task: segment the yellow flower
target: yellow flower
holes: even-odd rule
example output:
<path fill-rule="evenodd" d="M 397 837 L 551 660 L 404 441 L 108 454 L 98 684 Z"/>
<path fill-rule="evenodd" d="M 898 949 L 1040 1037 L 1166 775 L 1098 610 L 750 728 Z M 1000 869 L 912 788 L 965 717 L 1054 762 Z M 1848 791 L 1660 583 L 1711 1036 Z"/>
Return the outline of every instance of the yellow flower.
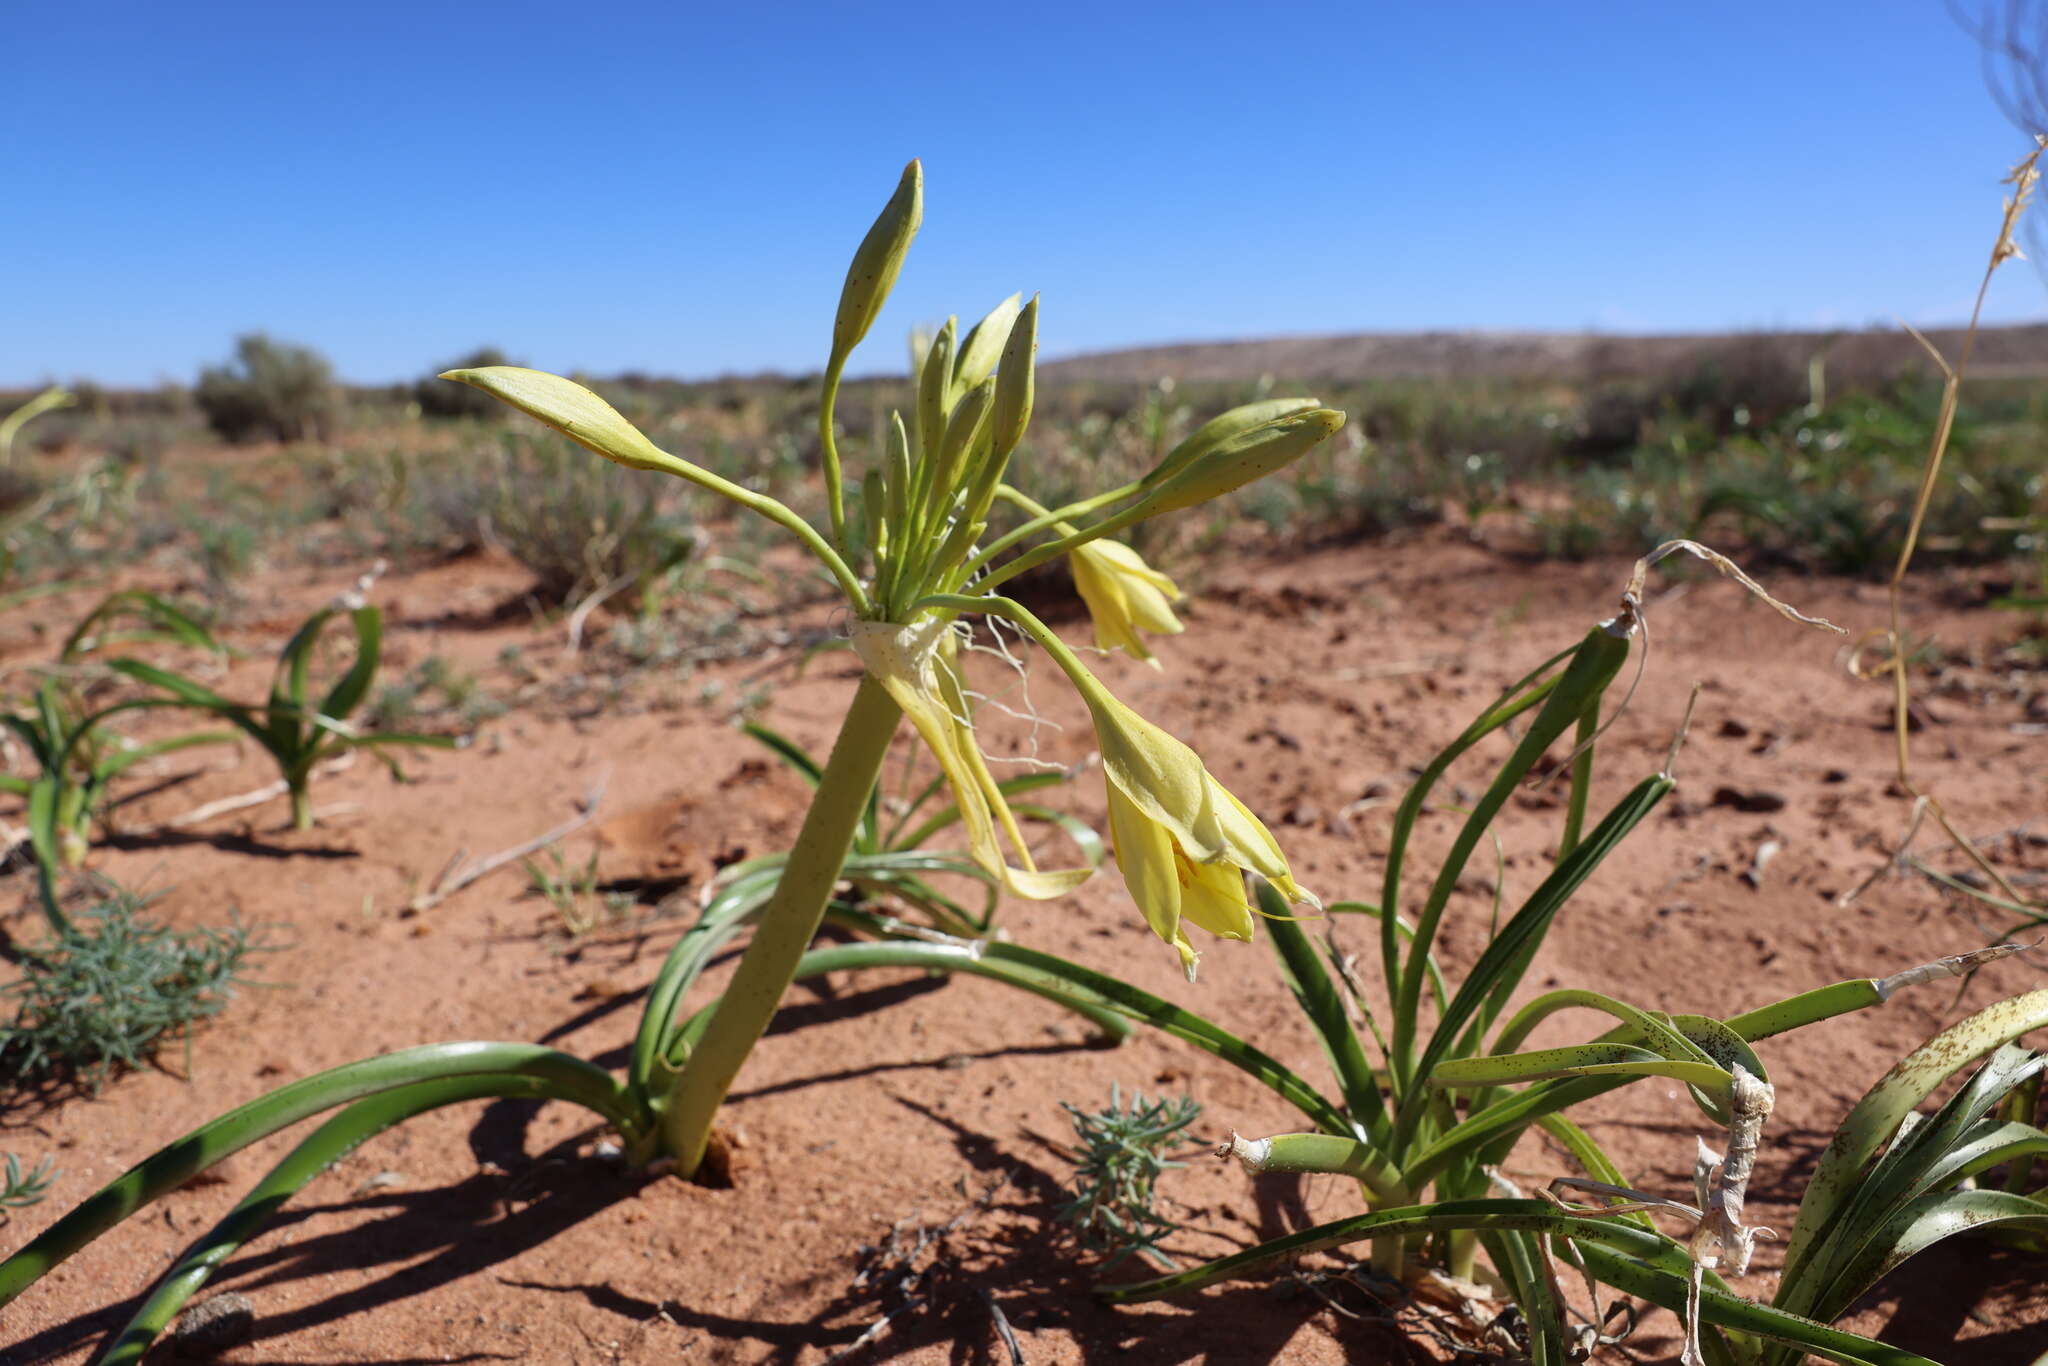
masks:
<path fill-rule="evenodd" d="M 1046 871 L 1036 868 L 1012 812 L 976 743 L 958 673 L 954 639 L 949 623 L 930 615 L 911 625 L 863 621 L 852 624 L 851 641 L 865 668 L 900 706 L 933 753 L 948 780 L 975 860 L 1014 895 L 1042 901 L 1064 895 L 1092 875 L 1090 867 Z M 1022 867 L 1012 867 L 1004 856 L 999 836 L 1007 838 Z"/>
<path fill-rule="evenodd" d="M 1130 546 L 1100 538 L 1077 547 L 1070 554 L 1074 584 L 1092 616 L 1097 646 L 1105 651 L 1119 647 L 1157 669 L 1159 664 L 1138 633 L 1142 630 L 1157 634 L 1178 634 L 1184 629 L 1170 605 L 1183 597 L 1171 578 L 1149 566 Z"/>
<path fill-rule="evenodd" d="M 1107 784 L 1111 834 L 1125 883 L 1156 934 L 1177 949 L 1190 981 L 1194 980 L 1198 956 L 1185 934 L 1184 923 L 1226 938 L 1251 941 L 1255 925 L 1242 874 L 1252 871 L 1267 879 L 1290 901 L 1320 904 L 1293 880 L 1287 860 L 1268 829 L 1209 773 L 1193 750 L 1124 706 L 1098 685 L 1081 689 L 1094 718 Z"/>
<path fill-rule="evenodd" d="M 1254 937 L 1254 924 L 1240 869 L 1231 863 L 1193 863 L 1162 823 L 1151 820 L 1112 783 L 1107 789 L 1111 840 L 1128 889 L 1154 932 L 1178 951 L 1189 982 L 1195 980 L 1199 957 L 1182 926 L 1187 922 L 1221 937 L 1248 942 Z"/>

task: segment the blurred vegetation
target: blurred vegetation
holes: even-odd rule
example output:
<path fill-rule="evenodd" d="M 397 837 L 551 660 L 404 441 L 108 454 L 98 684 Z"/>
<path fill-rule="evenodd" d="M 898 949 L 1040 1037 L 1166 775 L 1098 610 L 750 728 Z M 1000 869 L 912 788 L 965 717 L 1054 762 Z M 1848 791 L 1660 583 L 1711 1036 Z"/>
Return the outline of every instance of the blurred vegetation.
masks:
<path fill-rule="evenodd" d="M 1383 537 L 1442 522 L 1504 554 L 1571 557 L 1637 553 L 1672 535 L 1702 538 L 1756 562 L 1876 578 L 1897 549 L 1940 402 L 1937 375 L 1870 362 L 1870 341 L 1858 333 L 1839 339 L 1729 338 L 1653 364 L 1623 338 L 1594 347 L 1567 375 L 1137 383 L 1049 373 L 1022 458 L 1049 504 L 1146 471 L 1164 450 L 1224 408 L 1259 397 L 1310 394 L 1353 415 L 1342 437 L 1277 479 L 1262 481 L 1201 516 L 1142 523 L 1130 533 L 1137 548 L 1169 571 L 1196 578 L 1204 555 L 1222 546 L 1310 544 Z M 478 392 L 434 379 L 349 392 L 350 435 L 252 462 L 208 457 L 204 422 L 232 438 L 331 439 L 344 402 L 324 361 L 305 349 L 248 336 L 232 366 L 209 370 L 195 391 L 124 392 L 71 384 L 77 403 L 26 426 L 0 498 L 0 593 L 173 550 L 190 587 L 223 602 L 287 539 L 300 556 L 337 564 L 377 555 L 415 563 L 490 550 L 509 554 L 533 572 L 536 604 L 573 608 L 596 595 L 647 633 L 650 604 L 678 606 L 704 574 L 787 598 L 804 590 L 763 570 L 764 532 L 696 505 L 687 489 L 595 462 L 532 425 L 411 420 L 467 417 Z M 665 448 L 820 518 L 814 377 L 731 378 L 687 383 L 628 373 L 596 386 Z M 1930 511 L 1922 567 L 2041 553 L 2048 387 L 1996 374 L 1965 386 L 1946 479 Z M 849 383 L 840 408 L 848 442 L 879 441 L 883 413 L 909 399 L 900 379 Z M 474 365 L 504 359 L 488 347 L 461 359 Z"/>
<path fill-rule="evenodd" d="M 328 437 L 335 429 L 339 412 L 339 390 L 330 363 L 314 349 L 275 341 L 260 332 L 239 337 L 234 358 L 225 365 L 203 368 L 192 396 L 209 424 L 224 441 L 240 443 L 267 438 L 286 443 Z"/>

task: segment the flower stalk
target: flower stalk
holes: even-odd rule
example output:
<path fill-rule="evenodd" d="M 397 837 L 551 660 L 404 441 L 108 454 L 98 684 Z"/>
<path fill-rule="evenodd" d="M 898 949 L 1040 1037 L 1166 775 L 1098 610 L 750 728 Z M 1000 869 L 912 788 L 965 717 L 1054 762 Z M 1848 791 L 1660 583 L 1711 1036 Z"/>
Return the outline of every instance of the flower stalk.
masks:
<path fill-rule="evenodd" d="M 658 1102 L 660 1151 L 675 1161 L 679 1174 L 694 1177 L 703 1160 L 717 1112 L 745 1060 L 766 1029 L 818 929 L 902 713 L 883 686 L 872 677 L 863 677 L 849 708 L 778 887 L 711 1022 L 666 1099 Z"/>

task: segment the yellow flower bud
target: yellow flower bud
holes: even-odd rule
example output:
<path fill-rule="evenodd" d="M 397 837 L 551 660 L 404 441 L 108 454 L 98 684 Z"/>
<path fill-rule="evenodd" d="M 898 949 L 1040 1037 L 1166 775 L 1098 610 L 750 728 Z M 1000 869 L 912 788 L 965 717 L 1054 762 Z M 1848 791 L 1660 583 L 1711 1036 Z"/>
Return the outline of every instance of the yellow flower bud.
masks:
<path fill-rule="evenodd" d="M 1204 452 L 1152 488 L 1132 511 L 1141 518 L 1188 508 L 1219 497 L 1294 462 L 1343 426 L 1345 415 L 1334 410 L 1315 408 L 1276 418 L 1232 436 Z"/>
<path fill-rule="evenodd" d="M 1035 294 L 1011 328 L 1003 352 L 998 372 L 992 428 L 994 457 L 999 462 L 1006 460 L 1021 441 L 1029 422 L 1034 401 L 1038 308 L 1038 298 Z"/>
<path fill-rule="evenodd" d="M 945 432 L 947 419 L 953 404 L 952 364 L 957 342 L 957 318 L 949 316 L 927 349 L 922 369 L 919 373 L 916 401 L 916 428 L 920 453 L 927 459 L 935 459 Z"/>
<path fill-rule="evenodd" d="M 834 323 L 832 357 L 835 364 L 844 360 L 865 336 L 890 293 L 922 218 L 922 173 L 920 161 L 912 160 L 905 168 L 897 188 L 857 250 L 848 271 Z"/>
<path fill-rule="evenodd" d="M 1156 487 L 1223 443 L 1274 420 L 1319 407 L 1314 398 L 1279 398 L 1256 401 L 1233 408 L 1208 421 L 1175 446 L 1140 483 L 1145 489 Z"/>
<path fill-rule="evenodd" d="M 971 390 L 994 372 L 1020 312 L 1021 294 L 1013 294 L 1002 302 L 969 332 L 961 344 L 955 362 L 954 384 L 958 388 Z"/>
<path fill-rule="evenodd" d="M 627 467 L 675 473 L 688 466 L 684 461 L 661 450 L 605 400 L 576 382 L 543 371 L 507 366 L 445 371 L 440 378 L 467 384 L 512 405 L 601 456 Z"/>

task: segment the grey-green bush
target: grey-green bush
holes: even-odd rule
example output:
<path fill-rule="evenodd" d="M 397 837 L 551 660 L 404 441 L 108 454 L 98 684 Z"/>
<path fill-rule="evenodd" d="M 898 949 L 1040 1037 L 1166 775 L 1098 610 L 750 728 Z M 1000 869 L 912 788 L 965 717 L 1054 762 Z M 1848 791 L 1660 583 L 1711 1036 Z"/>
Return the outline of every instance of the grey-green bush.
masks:
<path fill-rule="evenodd" d="M 225 365 L 202 369 L 193 397 L 216 433 L 229 442 L 240 443 L 267 437 L 284 442 L 326 438 L 334 429 L 339 413 L 339 393 L 331 365 L 319 352 L 254 333 L 238 338 L 235 357 Z"/>

